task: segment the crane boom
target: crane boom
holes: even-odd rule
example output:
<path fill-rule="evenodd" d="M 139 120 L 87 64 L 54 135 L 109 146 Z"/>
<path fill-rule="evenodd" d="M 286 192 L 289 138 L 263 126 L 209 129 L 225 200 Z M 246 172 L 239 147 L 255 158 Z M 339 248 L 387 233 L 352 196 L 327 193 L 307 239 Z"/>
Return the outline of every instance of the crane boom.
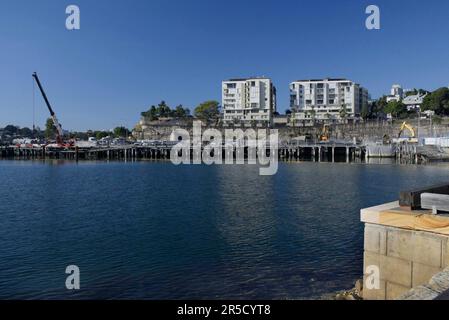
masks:
<path fill-rule="evenodd" d="M 411 138 L 415 138 L 416 137 L 416 133 L 414 128 L 406 122 L 403 122 L 403 123 L 400 128 L 399 135 L 398 133 L 398 138 L 400 138 L 404 130 L 406 129 L 410 132 Z"/>
<path fill-rule="evenodd" d="M 41 84 L 37 74 L 35 71 L 32 76 L 36 82 L 38 86 L 40 91 L 49 111 L 55 127 L 57 131 L 57 143 L 62 145 L 63 141 L 63 132 L 62 127 L 59 122 L 50 104 L 46 94 Z"/>

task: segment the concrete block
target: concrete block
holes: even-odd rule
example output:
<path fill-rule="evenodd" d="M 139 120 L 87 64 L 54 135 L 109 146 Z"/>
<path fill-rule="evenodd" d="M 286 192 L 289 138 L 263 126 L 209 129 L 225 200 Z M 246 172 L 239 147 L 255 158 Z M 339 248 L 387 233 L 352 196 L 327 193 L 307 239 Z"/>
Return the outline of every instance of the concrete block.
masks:
<path fill-rule="evenodd" d="M 442 269 L 438 267 L 435 267 L 426 265 L 419 263 L 414 262 L 413 264 L 412 273 L 412 287 L 415 287 L 427 284 L 434 275 L 442 271 Z"/>
<path fill-rule="evenodd" d="M 396 258 L 392 257 L 385 256 L 370 252 L 366 251 L 364 253 L 364 272 L 366 271 L 368 266 L 374 265 L 379 267 L 380 275 L 381 280 L 389 281 L 406 287 L 411 287 L 412 283 L 412 263 L 409 261 Z"/>
<path fill-rule="evenodd" d="M 387 256 L 394 257 L 406 260 L 412 260 L 414 248 L 413 247 L 413 235 L 412 231 L 399 229 L 395 228 L 388 228 L 387 235 Z"/>
<path fill-rule="evenodd" d="M 380 284 L 379 289 L 368 289 L 364 284 L 364 288 L 362 292 L 363 298 L 365 300 L 385 300 L 386 298 L 386 282 L 382 280 L 378 283 Z M 366 283 L 366 275 L 364 278 L 364 283 Z"/>
<path fill-rule="evenodd" d="M 385 256 L 381 256 L 380 273 L 381 279 L 390 282 L 410 288 L 412 285 L 412 262 L 392 257 Z"/>
<path fill-rule="evenodd" d="M 442 268 L 444 268 L 449 267 L 449 238 L 447 237 L 442 237 Z"/>
<path fill-rule="evenodd" d="M 389 282 L 386 282 L 386 299 L 388 300 L 392 300 L 396 299 L 400 297 L 406 293 L 411 290 L 411 287 L 404 286 L 397 284 Z"/>
<path fill-rule="evenodd" d="M 366 271 L 368 266 L 377 266 L 380 270 L 381 264 L 381 255 L 379 254 L 367 251 L 365 251 L 364 254 L 364 274 Z"/>
<path fill-rule="evenodd" d="M 440 268 L 442 267 L 442 237 L 433 235 L 427 233 L 421 232 L 415 232 L 413 235 L 413 261 L 416 262 L 427 265 Z"/>
<path fill-rule="evenodd" d="M 424 232 L 420 232 L 389 228 L 387 232 L 387 256 L 408 260 L 435 267 L 442 268 L 442 241 L 443 237 Z"/>
<path fill-rule="evenodd" d="M 368 251 L 384 255 L 386 254 L 386 227 L 367 224 L 366 223 L 365 228 L 364 247 L 365 251 Z"/>

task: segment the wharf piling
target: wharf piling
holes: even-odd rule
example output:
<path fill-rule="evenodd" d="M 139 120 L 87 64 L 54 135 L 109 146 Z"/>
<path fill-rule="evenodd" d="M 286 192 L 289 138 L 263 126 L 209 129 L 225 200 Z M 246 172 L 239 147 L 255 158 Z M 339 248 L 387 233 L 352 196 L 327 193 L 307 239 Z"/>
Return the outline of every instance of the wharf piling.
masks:
<path fill-rule="evenodd" d="M 81 148 L 77 147 L 64 149 L 40 147 L 30 147 L 4 146 L 0 147 L 0 159 L 31 160 L 43 160 L 47 159 L 68 160 L 78 161 L 82 160 L 99 161 L 113 161 L 162 160 L 170 160 L 171 146 L 145 146 L 126 145 L 122 146 L 89 148 Z M 352 144 L 330 144 L 287 144 L 279 146 L 278 151 L 278 159 L 282 161 L 302 161 L 325 162 L 350 162 L 359 159 L 363 160 L 366 154 L 364 146 Z M 234 148 L 233 151 L 223 148 L 221 153 L 224 158 L 231 156 L 229 153 L 232 152 L 233 159 L 241 159 L 243 151 L 243 159 L 248 160 L 248 148 Z M 191 158 L 197 158 L 196 153 L 199 151 L 193 148 L 190 151 Z M 204 148 L 202 148 L 200 153 L 204 153 Z"/>

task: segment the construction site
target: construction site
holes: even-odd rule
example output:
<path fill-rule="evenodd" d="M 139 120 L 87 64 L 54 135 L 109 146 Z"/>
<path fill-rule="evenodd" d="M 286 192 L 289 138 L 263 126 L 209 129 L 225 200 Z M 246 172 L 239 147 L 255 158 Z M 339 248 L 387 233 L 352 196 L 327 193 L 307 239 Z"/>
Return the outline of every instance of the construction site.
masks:
<path fill-rule="evenodd" d="M 312 126 L 297 126 L 279 125 L 274 127 L 279 131 L 278 159 L 286 161 L 349 162 L 362 162 L 374 158 L 390 158 L 402 163 L 418 164 L 449 160 L 449 133 L 449 127 L 445 125 L 434 125 L 431 120 L 417 118 L 405 121 L 379 121 L 340 123 L 317 123 Z M 85 141 L 67 138 L 37 74 L 33 72 L 32 76 L 46 105 L 55 130 L 55 138 L 45 141 L 25 137 L 0 146 L 0 159 L 60 159 L 77 161 L 82 160 L 110 160 L 125 161 L 148 160 L 170 160 L 170 149 L 181 140 L 172 134 L 178 129 L 183 129 L 191 133 L 192 125 L 167 123 L 149 124 L 142 117 L 138 125 L 140 129 L 127 138 L 103 138 L 99 140 L 91 136 Z M 248 158 L 248 147 L 245 141 L 235 141 L 231 149 L 223 144 L 221 148 L 215 145 L 214 152 L 220 152 L 224 158 L 226 153 L 232 152 L 234 159 L 243 152 L 244 159 Z M 214 124 L 213 128 L 223 132 L 228 129 Z M 251 127 L 240 127 L 235 129 L 251 129 Z"/>

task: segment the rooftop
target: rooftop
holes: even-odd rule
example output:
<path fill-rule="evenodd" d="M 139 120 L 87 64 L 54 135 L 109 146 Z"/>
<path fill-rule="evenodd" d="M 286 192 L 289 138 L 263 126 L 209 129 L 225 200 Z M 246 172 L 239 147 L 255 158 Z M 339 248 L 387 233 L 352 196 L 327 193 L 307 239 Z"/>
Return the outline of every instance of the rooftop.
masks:
<path fill-rule="evenodd" d="M 424 100 L 424 98 L 428 95 L 426 94 L 422 94 L 424 95 L 418 94 L 416 95 L 412 95 L 408 96 L 403 99 L 403 103 L 407 105 L 410 104 L 422 104 Z"/>
<path fill-rule="evenodd" d="M 270 80 L 270 78 L 262 76 L 263 77 L 256 77 L 240 78 L 233 78 L 223 81 L 225 82 L 229 81 L 230 82 L 249 81 L 247 80 Z"/>
<path fill-rule="evenodd" d="M 294 81 L 296 82 L 315 82 L 332 81 L 349 81 L 348 79 L 344 78 L 326 78 L 322 79 L 313 79 L 299 80 Z"/>

